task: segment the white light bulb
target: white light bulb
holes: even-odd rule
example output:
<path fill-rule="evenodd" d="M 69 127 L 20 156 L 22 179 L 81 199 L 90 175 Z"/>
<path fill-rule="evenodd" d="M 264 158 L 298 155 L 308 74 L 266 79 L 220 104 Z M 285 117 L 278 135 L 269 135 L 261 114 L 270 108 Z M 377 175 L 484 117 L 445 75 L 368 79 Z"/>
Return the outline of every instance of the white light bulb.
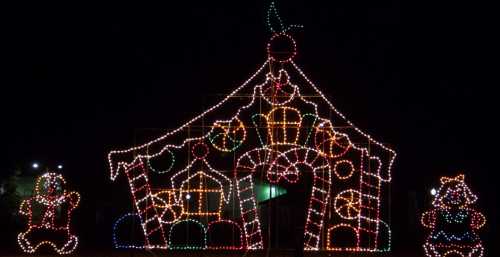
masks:
<path fill-rule="evenodd" d="M 186 194 L 186 198 L 187 200 L 191 199 L 191 195 L 190 194 Z"/>
<path fill-rule="evenodd" d="M 62 166 L 61 164 L 56 167 L 60 170 L 63 168 L 63 164 Z"/>
<path fill-rule="evenodd" d="M 430 190 L 431 195 L 435 196 L 437 194 L 437 190 L 433 188 Z"/>
<path fill-rule="evenodd" d="M 35 162 L 35 163 L 32 164 L 32 166 L 34 169 L 38 169 L 39 168 L 39 164 Z"/>

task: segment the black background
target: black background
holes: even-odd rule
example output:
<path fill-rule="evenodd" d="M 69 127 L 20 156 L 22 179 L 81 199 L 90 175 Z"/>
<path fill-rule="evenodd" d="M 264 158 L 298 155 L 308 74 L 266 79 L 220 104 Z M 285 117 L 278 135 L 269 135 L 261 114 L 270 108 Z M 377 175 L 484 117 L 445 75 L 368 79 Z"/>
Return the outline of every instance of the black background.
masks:
<path fill-rule="evenodd" d="M 82 206 L 75 217 L 77 228 L 82 236 L 82 249 L 109 247 L 111 230 L 106 211 L 111 208 L 110 195 L 125 183 L 110 183 L 106 160 L 107 151 L 131 147 L 138 130 L 157 129 L 158 133 L 178 126 L 220 99 L 248 78 L 265 59 L 265 46 L 270 35 L 264 23 L 268 1 L 177 1 L 160 4 L 68 2 L 59 3 L 22 3 L 2 6 L 1 57 L 1 126 L 3 131 L 1 173 L 17 168 L 28 169 L 34 159 L 53 169 L 61 161 L 69 181 L 83 196 Z M 489 219 L 484 235 L 490 256 L 495 256 L 494 241 L 498 242 L 498 193 L 496 175 L 497 100 L 495 89 L 499 84 L 489 79 L 495 69 L 492 47 L 495 34 L 491 9 L 457 1 L 416 2 L 395 0 L 367 1 L 295 1 L 279 1 L 278 6 L 285 22 L 303 24 L 305 28 L 295 33 L 299 51 L 296 61 L 336 106 L 357 125 L 398 151 L 393 176 L 391 207 L 395 249 L 420 250 L 424 235 L 419 223 L 420 212 L 430 207 L 429 189 L 438 186 L 438 177 L 464 172 L 471 187 L 480 197 L 478 203 Z M 0 244 L 11 245 L 15 239 Z"/>

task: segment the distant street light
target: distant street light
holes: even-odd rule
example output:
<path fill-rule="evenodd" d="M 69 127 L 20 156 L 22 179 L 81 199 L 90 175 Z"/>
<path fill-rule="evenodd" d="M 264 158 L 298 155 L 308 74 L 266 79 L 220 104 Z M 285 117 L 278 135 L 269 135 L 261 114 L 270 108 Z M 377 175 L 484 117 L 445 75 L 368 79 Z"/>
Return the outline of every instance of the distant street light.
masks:
<path fill-rule="evenodd" d="M 39 164 L 36 162 L 35 161 L 32 165 L 32 168 L 37 169 L 39 168 Z"/>
<path fill-rule="evenodd" d="M 61 164 L 60 163 L 57 167 L 57 169 L 62 170 L 63 169 L 63 165 Z"/>
<path fill-rule="evenodd" d="M 431 195 L 435 196 L 437 194 L 437 190 L 433 188 L 432 188 L 430 192 L 431 194 Z"/>

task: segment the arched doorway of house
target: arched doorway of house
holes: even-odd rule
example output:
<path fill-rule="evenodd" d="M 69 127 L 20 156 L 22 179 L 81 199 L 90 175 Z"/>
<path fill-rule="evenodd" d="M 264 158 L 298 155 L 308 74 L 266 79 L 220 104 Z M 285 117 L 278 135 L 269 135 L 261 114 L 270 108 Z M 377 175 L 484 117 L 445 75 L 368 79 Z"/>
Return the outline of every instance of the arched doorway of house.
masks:
<path fill-rule="evenodd" d="M 257 186 L 258 190 L 257 197 L 259 204 L 264 245 L 273 249 L 294 249 L 298 247 L 303 247 L 304 230 L 306 225 L 307 211 L 309 207 L 309 200 L 312 189 L 313 172 L 311 167 L 301 164 L 297 166 L 299 173 L 298 181 L 290 182 L 283 179 L 276 183 L 263 182 L 261 186 Z"/>
<path fill-rule="evenodd" d="M 249 151 L 240 158 L 236 169 L 237 187 L 247 245 L 249 249 L 275 248 L 286 249 L 298 247 L 300 239 L 304 239 L 303 248 L 309 250 L 315 250 L 319 248 L 324 217 L 329 198 L 331 182 L 331 171 L 330 166 L 326 158 L 313 149 L 302 147 L 298 147 L 283 151 L 278 151 L 265 148 Z"/>

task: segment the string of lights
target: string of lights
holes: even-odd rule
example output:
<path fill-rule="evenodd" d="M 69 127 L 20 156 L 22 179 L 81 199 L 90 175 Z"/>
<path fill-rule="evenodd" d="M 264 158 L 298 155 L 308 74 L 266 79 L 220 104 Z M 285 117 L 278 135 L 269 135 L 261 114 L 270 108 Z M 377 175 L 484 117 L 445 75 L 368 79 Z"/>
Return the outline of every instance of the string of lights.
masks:
<path fill-rule="evenodd" d="M 66 182 L 62 176 L 58 174 L 48 172 L 38 177 L 35 184 L 34 196 L 28 199 L 22 201 L 19 211 L 20 214 L 28 217 L 27 231 L 18 234 L 18 243 L 22 250 L 27 253 L 35 253 L 42 245 L 49 245 L 59 254 L 69 254 L 73 252 L 78 245 L 78 237 L 71 232 L 70 222 L 73 210 L 78 206 L 80 199 L 80 195 L 76 192 L 66 192 Z M 50 240 L 44 239 L 41 235 L 52 239 Z"/>
<path fill-rule="evenodd" d="M 432 257 L 442 257 L 454 255 L 465 257 L 481 257 L 484 252 L 481 239 L 480 239 L 477 231 L 486 224 L 486 220 L 483 214 L 471 207 L 477 200 L 477 196 L 473 194 L 466 184 L 464 175 L 459 175 L 455 177 L 443 177 L 440 179 L 441 185 L 435 195 L 432 204 L 434 208 L 426 212 L 422 215 L 421 222 L 424 227 L 431 230 L 424 245 L 424 249 L 427 256 Z"/>
<path fill-rule="evenodd" d="M 173 224 L 170 230 L 169 235 L 169 249 L 180 250 L 202 250 L 207 248 L 207 231 L 204 225 L 200 222 L 196 220 L 192 219 L 184 219 L 186 220 L 181 220 Z M 179 241 L 182 241 L 179 243 L 177 243 L 178 240 L 174 239 L 177 234 L 176 232 L 188 229 L 190 233 L 197 233 L 199 237 L 200 241 L 194 242 L 190 242 L 188 243 L 181 239 Z M 186 227 L 182 226 L 188 226 Z"/>
<path fill-rule="evenodd" d="M 307 200 L 304 239 L 304 249 L 311 251 L 325 249 L 331 251 L 354 251 L 373 252 L 390 250 L 391 231 L 388 224 L 381 216 L 381 208 L 385 208 L 381 199 L 382 192 L 391 181 L 391 171 L 396 153 L 356 127 L 339 112 L 293 61 L 297 53 L 296 41 L 286 32 L 293 27 L 284 25 L 273 3 L 268 11 L 268 23 L 273 33 L 267 45 L 268 59 L 250 78 L 228 95 L 220 102 L 178 128 L 150 142 L 124 150 L 112 150 L 108 156 L 111 180 L 115 180 L 122 170 L 127 175 L 136 212 L 141 222 L 146 240 L 144 248 L 194 249 L 249 250 L 263 249 L 265 245 L 260 219 L 259 202 L 256 197 L 256 181 L 265 182 L 274 185 L 303 183 L 302 176 L 312 177 L 310 196 Z M 237 246 L 228 244 L 214 245 L 207 244 L 207 233 L 212 236 L 211 228 L 219 222 L 233 225 L 233 231 L 239 231 L 242 243 Z M 198 233 L 203 234 L 204 241 L 193 244 L 179 242 L 176 226 L 199 226 Z M 227 119 L 205 120 L 207 115 L 213 113 L 231 99 L 245 98 L 244 103 L 234 111 L 221 113 Z M 153 160 L 164 155 L 172 162 L 166 169 L 155 169 Z M 346 242 L 340 242 L 338 234 L 347 231 L 353 236 Z M 190 127 L 207 124 L 210 129 L 202 129 L 191 135 Z M 149 179 L 153 177 L 148 170 L 160 179 L 160 186 L 153 187 Z M 185 132 L 187 137 L 173 144 L 169 139 Z M 271 17 L 277 18 L 280 27 L 279 31 L 271 26 Z M 300 91 L 305 88 L 315 93 L 314 97 L 304 96 Z M 326 115 L 320 112 L 326 105 L 330 110 Z M 227 206 L 238 209 L 231 212 L 223 210 Z M 284 45 L 289 49 L 276 49 L 279 44 Z M 295 84 L 291 81 L 290 72 L 294 72 L 293 81 L 300 82 Z M 351 138 L 362 138 L 362 142 L 354 142 Z M 174 157 L 187 163 L 174 162 Z M 276 63 L 280 69 L 276 70 L 272 68 Z M 228 176 L 232 171 L 234 180 Z M 163 232 L 168 230 L 168 238 Z"/>
<path fill-rule="evenodd" d="M 209 222 L 207 229 L 207 233 L 208 249 L 215 250 L 244 250 L 244 244 L 242 230 L 238 223 L 230 220 L 220 220 L 216 221 Z M 218 231 L 217 228 L 219 226 L 226 226 L 230 227 L 230 230 L 235 238 L 234 242 L 230 242 L 223 245 L 217 243 L 215 239 L 221 235 L 215 233 L 220 232 L 226 232 L 229 230 L 224 230 Z M 221 233 L 223 237 L 228 235 L 224 233 Z"/>

